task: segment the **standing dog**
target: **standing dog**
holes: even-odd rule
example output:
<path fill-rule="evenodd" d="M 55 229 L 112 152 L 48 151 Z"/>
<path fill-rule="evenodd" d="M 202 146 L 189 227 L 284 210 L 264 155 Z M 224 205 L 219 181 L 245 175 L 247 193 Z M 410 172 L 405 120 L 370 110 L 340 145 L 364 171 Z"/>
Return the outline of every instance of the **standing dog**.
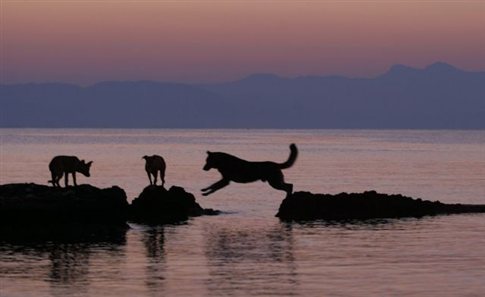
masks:
<path fill-rule="evenodd" d="M 74 186 L 77 186 L 76 179 L 76 172 L 79 172 L 88 177 L 90 176 L 90 168 L 92 161 L 86 163 L 84 160 L 80 160 L 75 156 L 55 156 L 49 164 L 49 168 L 51 175 L 52 180 L 48 181 L 48 182 L 53 184 L 54 187 L 60 187 L 59 181 L 64 174 L 65 187 L 68 187 L 68 174 L 71 173 L 72 174 Z"/>
<path fill-rule="evenodd" d="M 165 180 L 165 174 L 166 164 L 164 160 L 161 156 L 157 155 L 152 155 L 154 156 L 147 156 L 141 157 L 146 160 L 145 169 L 146 170 L 150 183 L 150 185 L 156 185 L 158 172 L 159 172 L 161 181 L 162 181 L 162 186 L 164 186 Z M 152 180 L 151 175 L 154 175 L 154 180 L 152 184 Z"/>
<path fill-rule="evenodd" d="M 221 180 L 206 188 L 202 189 L 203 193 L 202 195 L 206 196 L 228 185 L 232 181 L 240 183 L 247 183 L 259 180 L 266 181 L 275 189 L 286 191 L 290 195 L 293 189 L 293 185 L 284 182 L 284 177 L 281 170 L 291 167 L 297 158 L 298 152 L 297 148 L 295 144 L 290 144 L 290 156 L 287 161 L 283 163 L 277 163 L 269 161 L 261 162 L 252 162 L 241 159 L 232 155 L 220 152 L 207 152 L 206 165 L 202 168 L 207 171 L 213 168 L 218 170 L 222 176 Z"/>

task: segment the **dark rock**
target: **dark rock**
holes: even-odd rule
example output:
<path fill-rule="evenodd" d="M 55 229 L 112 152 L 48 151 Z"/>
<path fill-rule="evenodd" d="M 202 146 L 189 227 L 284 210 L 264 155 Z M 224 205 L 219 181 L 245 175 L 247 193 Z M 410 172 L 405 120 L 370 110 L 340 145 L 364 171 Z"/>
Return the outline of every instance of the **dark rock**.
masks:
<path fill-rule="evenodd" d="M 65 222 L 61 223 L 47 222 L 40 222 L 36 224 L 11 224 L 0 224 L 0 246 L 2 243 L 27 244 L 32 244 L 43 243 L 47 241 L 53 243 L 101 243 L 124 244 L 126 241 L 126 234 L 130 227 L 126 223 L 114 224 L 99 223 L 77 222 Z"/>
<path fill-rule="evenodd" d="M 5 224 L 18 226 L 21 225 L 44 224 L 64 224 L 68 223 L 87 224 L 120 225 L 125 226 L 128 213 L 128 205 L 125 192 L 120 188 L 115 186 L 107 189 L 101 189 L 88 185 L 81 185 L 76 187 L 62 188 L 58 188 L 34 184 L 7 184 L 5 185 L 0 185 L 0 224 Z"/>
<path fill-rule="evenodd" d="M 60 188 L 34 184 L 8 184 L 0 186 L 0 237 L 23 240 L 28 238 L 63 239 L 84 239 L 89 240 L 94 237 L 104 237 L 126 231 L 128 220 L 149 223 L 173 223 L 183 221 L 193 216 L 208 215 L 218 215 L 219 211 L 208 209 L 204 209 L 197 204 L 193 195 L 187 192 L 181 187 L 172 187 L 167 191 L 163 187 L 151 186 L 145 188 L 138 198 L 134 199 L 133 204 L 129 206 L 124 190 L 116 186 L 105 189 L 101 189 L 88 185 L 81 185 L 76 187 Z"/>
<path fill-rule="evenodd" d="M 438 201 L 434 202 L 397 195 L 380 194 L 374 191 L 369 191 L 362 193 L 341 193 L 336 195 L 324 194 L 315 194 L 308 192 L 296 192 L 286 197 L 282 202 L 276 216 L 283 220 L 313 220 L 318 219 L 331 220 L 367 219 L 382 218 L 419 217 L 430 215 L 485 212 L 485 205 L 449 204 L 445 204 Z"/>
<path fill-rule="evenodd" d="M 161 186 L 147 186 L 138 197 L 134 199 L 131 206 L 131 221 L 152 224 L 174 223 L 186 220 L 190 217 L 205 215 L 214 215 L 220 212 L 210 209 L 204 209 L 196 202 L 193 194 L 186 192 L 182 187 L 173 186 L 168 190 Z"/>
<path fill-rule="evenodd" d="M 221 211 L 219 210 L 215 210 L 210 208 L 208 209 L 203 209 L 203 213 L 201 214 L 209 216 L 213 216 L 221 214 Z"/>

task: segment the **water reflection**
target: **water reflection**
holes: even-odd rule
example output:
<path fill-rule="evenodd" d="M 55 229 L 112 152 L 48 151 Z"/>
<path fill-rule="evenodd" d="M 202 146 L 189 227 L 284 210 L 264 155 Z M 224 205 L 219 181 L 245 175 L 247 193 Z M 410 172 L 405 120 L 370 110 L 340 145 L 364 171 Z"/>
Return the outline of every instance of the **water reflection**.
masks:
<path fill-rule="evenodd" d="M 71 287 L 75 286 L 77 292 L 87 292 L 89 284 L 89 280 L 88 276 L 89 270 L 89 260 L 91 252 L 88 245 L 82 244 L 57 244 L 49 247 L 49 256 L 50 264 L 48 280 L 52 285 L 52 293 L 58 296 L 62 296 L 64 292 L 59 292 L 58 289 L 66 286 Z"/>
<path fill-rule="evenodd" d="M 327 230 L 337 229 L 342 230 L 361 230 L 365 231 L 378 230 L 390 230 L 402 228 L 403 226 L 408 227 L 412 225 L 431 221 L 435 218 L 439 218 L 439 216 L 423 216 L 425 217 L 414 218 L 416 217 L 393 218 L 362 219 L 340 220 L 321 220 L 288 222 L 288 224 L 293 224 L 294 228 L 311 230 L 312 229 L 319 229 L 324 228 Z"/>
<path fill-rule="evenodd" d="M 242 227 L 240 229 L 234 226 L 215 225 L 206 233 L 206 250 L 210 279 L 207 283 L 208 290 L 213 295 L 269 295 L 296 295 L 298 282 L 294 254 L 294 243 L 291 224 L 278 223 L 267 228 L 250 229 Z"/>
<path fill-rule="evenodd" d="M 292 223 L 298 226 L 310 228 L 319 227 L 334 227 L 347 229 L 348 228 L 352 229 L 357 228 L 362 228 L 366 229 L 368 228 L 372 229 L 376 227 L 378 228 L 393 224 L 400 221 L 408 219 L 409 218 L 392 219 L 394 218 L 379 218 L 375 219 L 361 219 L 323 220 L 312 220 L 304 221 L 306 220 L 296 221 L 290 221 L 287 223 Z M 415 218 L 410 217 L 414 220 Z"/>
<path fill-rule="evenodd" d="M 145 248 L 147 261 L 146 270 L 146 279 L 145 283 L 149 290 L 154 293 L 162 291 L 165 281 L 165 276 L 166 265 L 165 260 L 164 239 L 165 241 L 164 232 L 164 228 L 161 226 L 157 227 L 154 227 L 144 232 L 142 240 Z"/>
<path fill-rule="evenodd" d="M 14 236 L 3 232 L 4 236 L 0 241 L 0 262 L 5 269 L 0 269 L 0 277 L 7 275 L 16 276 L 12 279 L 32 279 L 43 280 L 50 286 L 50 295 L 57 296 L 66 296 L 74 292 L 81 295 L 88 292 L 92 279 L 98 278 L 97 271 L 89 270 L 92 266 L 92 255 L 95 254 L 96 265 L 106 261 L 111 265 L 118 263 L 125 257 L 123 249 L 126 243 L 126 228 L 112 228 L 89 226 L 83 230 L 82 236 L 76 236 L 77 229 L 64 226 L 57 228 L 50 226 L 31 226 L 27 228 L 19 229 Z M 116 273 L 113 266 L 113 273 L 111 277 L 116 278 Z M 110 277 L 104 273 L 103 277 Z M 18 259 L 23 259 L 19 263 Z"/>

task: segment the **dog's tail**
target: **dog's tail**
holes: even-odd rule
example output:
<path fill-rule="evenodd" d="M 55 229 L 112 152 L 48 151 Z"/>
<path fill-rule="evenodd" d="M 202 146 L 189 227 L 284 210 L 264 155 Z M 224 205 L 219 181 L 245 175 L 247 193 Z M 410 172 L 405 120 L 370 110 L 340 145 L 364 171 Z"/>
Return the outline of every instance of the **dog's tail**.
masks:
<path fill-rule="evenodd" d="M 279 166 L 281 169 L 285 169 L 291 167 L 294 163 L 296 160 L 298 155 L 298 151 L 296 146 L 295 144 L 291 144 L 290 147 L 290 154 L 288 160 L 283 163 L 279 164 Z"/>

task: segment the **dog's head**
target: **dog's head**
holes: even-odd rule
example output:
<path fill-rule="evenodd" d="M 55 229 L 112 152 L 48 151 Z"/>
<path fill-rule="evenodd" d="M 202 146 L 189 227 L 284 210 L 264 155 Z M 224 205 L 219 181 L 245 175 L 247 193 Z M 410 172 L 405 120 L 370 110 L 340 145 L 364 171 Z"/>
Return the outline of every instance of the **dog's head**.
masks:
<path fill-rule="evenodd" d="M 216 168 L 215 160 L 213 152 L 207 151 L 207 155 L 205 167 L 204 165 L 203 170 L 207 171 L 213 168 Z"/>
<path fill-rule="evenodd" d="M 90 170 L 91 164 L 94 162 L 90 161 L 86 163 L 85 160 L 81 160 L 78 164 L 77 169 L 77 171 L 81 173 L 87 177 L 90 177 Z"/>

